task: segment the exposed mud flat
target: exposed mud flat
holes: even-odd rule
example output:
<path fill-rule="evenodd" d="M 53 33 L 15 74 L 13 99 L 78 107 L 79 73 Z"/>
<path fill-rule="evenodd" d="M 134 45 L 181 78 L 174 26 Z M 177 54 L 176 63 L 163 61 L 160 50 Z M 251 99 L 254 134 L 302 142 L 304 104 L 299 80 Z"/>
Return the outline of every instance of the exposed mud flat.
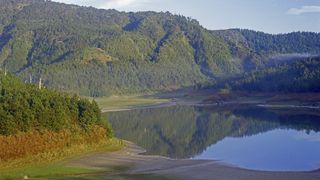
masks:
<path fill-rule="evenodd" d="M 124 174 L 152 174 L 166 177 L 173 177 L 179 179 L 201 179 L 208 180 L 206 179 L 229 180 L 267 180 L 271 179 L 278 180 L 302 180 L 300 179 L 316 180 L 320 179 L 320 171 L 304 172 L 274 172 L 247 170 L 225 164 L 218 161 L 204 160 L 189 160 L 191 159 L 180 160 L 172 159 L 160 156 L 139 155 L 145 151 L 144 149 L 130 142 L 127 142 L 127 147 L 120 151 L 114 152 L 99 153 L 91 155 L 88 155 L 82 158 L 68 162 L 67 164 L 71 166 L 83 166 L 91 168 L 98 168 L 102 170 L 105 168 L 118 166 L 119 167 L 126 167 L 123 171 Z"/>

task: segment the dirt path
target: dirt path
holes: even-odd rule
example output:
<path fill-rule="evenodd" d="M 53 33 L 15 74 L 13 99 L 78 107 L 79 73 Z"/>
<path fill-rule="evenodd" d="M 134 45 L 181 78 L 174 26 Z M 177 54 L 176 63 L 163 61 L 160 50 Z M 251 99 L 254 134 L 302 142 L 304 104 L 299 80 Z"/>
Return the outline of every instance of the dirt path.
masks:
<path fill-rule="evenodd" d="M 158 156 L 151 156 L 139 155 L 139 153 L 143 153 L 144 149 L 132 143 L 128 142 L 127 147 L 120 151 L 108 153 L 98 153 L 93 155 L 89 155 L 80 159 L 70 161 L 67 164 L 71 166 L 83 166 L 93 168 L 104 168 L 117 166 L 130 167 L 128 171 L 127 169 L 124 173 L 129 174 L 151 174 L 175 177 L 178 179 L 202 179 L 206 180 L 209 179 L 216 180 L 269 180 L 269 179 L 276 180 L 302 180 L 306 179 L 311 180 L 320 180 L 320 171 L 308 172 L 271 172 L 247 170 L 223 164 L 217 161 L 201 160 L 176 160 Z"/>

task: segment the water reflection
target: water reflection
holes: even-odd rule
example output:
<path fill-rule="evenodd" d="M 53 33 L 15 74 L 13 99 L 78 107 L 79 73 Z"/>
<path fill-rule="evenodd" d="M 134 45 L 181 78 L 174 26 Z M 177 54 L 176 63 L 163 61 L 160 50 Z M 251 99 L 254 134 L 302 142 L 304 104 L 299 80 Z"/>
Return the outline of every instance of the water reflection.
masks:
<path fill-rule="evenodd" d="M 161 155 L 173 158 L 221 159 L 223 161 L 244 167 L 255 169 L 274 170 L 283 170 L 310 169 L 311 167 L 298 168 L 296 167 L 277 167 L 273 165 L 286 150 L 286 148 L 278 148 L 271 145 L 278 139 L 282 139 L 281 144 L 286 143 L 288 148 L 293 141 L 291 137 L 299 138 L 294 147 L 299 147 L 296 153 L 308 151 L 309 156 L 318 156 L 312 158 L 320 163 L 320 158 L 317 154 L 320 150 L 319 134 L 320 128 L 320 113 L 316 110 L 287 110 L 267 109 L 260 107 L 249 107 L 207 108 L 177 106 L 152 109 L 145 109 L 122 112 L 108 113 L 109 119 L 114 129 L 116 136 L 136 143 L 148 150 L 146 154 Z M 272 155 L 268 156 L 270 160 L 268 167 L 256 165 L 263 159 L 250 157 L 250 150 L 263 144 L 266 151 L 254 152 L 262 157 L 264 153 L 272 152 Z M 313 142 L 306 145 L 306 141 Z M 312 162 L 314 167 L 316 162 Z M 291 138 L 283 138 L 287 136 Z"/>

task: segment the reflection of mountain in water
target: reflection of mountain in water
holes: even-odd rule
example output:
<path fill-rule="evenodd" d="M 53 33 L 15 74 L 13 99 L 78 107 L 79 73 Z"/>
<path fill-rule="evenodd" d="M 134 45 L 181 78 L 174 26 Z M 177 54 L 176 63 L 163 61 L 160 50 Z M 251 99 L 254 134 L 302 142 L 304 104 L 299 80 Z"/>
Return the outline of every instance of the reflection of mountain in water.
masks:
<path fill-rule="evenodd" d="M 299 114 L 298 112 L 267 110 L 263 108 L 232 108 L 216 109 L 218 108 L 209 109 L 177 106 L 175 107 L 169 107 L 153 109 L 144 109 L 122 112 L 110 113 L 109 116 L 110 121 L 115 131 L 116 136 L 134 142 L 148 150 L 148 154 L 161 155 L 173 158 L 190 158 L 204 151 L 209 146 L 218 142 L 226 137 L 238 137 L 249 136 L 279 128 L 285 128 L 310 131 L 311 130 L 320 131 L 320 117 L 316 112 L 310 113 L 302 112 Z"/>

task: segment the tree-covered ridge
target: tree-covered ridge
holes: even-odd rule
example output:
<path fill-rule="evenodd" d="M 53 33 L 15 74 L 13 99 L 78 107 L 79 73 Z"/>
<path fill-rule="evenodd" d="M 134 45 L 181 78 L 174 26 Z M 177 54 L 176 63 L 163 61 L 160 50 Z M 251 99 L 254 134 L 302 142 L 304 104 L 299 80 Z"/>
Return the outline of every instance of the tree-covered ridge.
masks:
<path fill-rule="evenodd" d="M 231 30 L 211 31 L 211 33 L 216 35 L 226 41 L 229 46 L 232 55 L 241 61 L 243 69 L 247 71 L 253 70 L 257 68 L 264 68 L 269 65 L 270 61 L 273 57 L 278 56 L 277 60 L 286 59 L 294 59 L 300 56 L 307 56 L 316 55 L 320 54 L 320 33 L 306 32 L 295 32 L 284 34 L 278 34 L 274 35 L 261 32 L 243 29 L 229 29 Z"/>
<path fill-rule="evenodd" d="M 167 12 L 163 13 L 147 12 L 127 13 L 114 10 L 100 10 L 90 7 L 83 7 L 40 0 L 2 0 L 0 4 L 0 65 L 24 79 L 28 79 L 30 75 L 35 79 L 43 78 L 47 87 L 78 93 L 83 95 L 98 96 L 116 93 L 127 93 L 175 89 L 180 87 L 201 84 L 219 76 L 230 75 L 259 67 L 264 67 L 270 57 L 274 55 L 292 53 L 319 53 L 319 33 L 296 33 L 280 35 L 271 35 L 253 31 L 241 30 L 210 31 L 204 28 L 195 20 Z"/>
<path fill-rule="evenodd" d="M 244 76 L 232 81 L 228 82 L 227 86 L 232 88 L 234 90 L 258 91 L 271 92 L 320 92 L 320 57 L 314 57 L 312 58 L 302 59 L 297 61 L 290 64 L 283 64 L 277 67 L 271 67 L 263 70 L 255 71 L 250 73 L 246 73 Z"/>
<path fill-rule="evenodd" d="M 204 58 L 204 53 L 193 49 L 199 46 L 210 48 L 214 46 L 215 38 L 210 36 L 211 43 L 201 44 L 201 37 L 205 32 L 196 21 L 180 16 L 175 16 L 168 13 L 155 13 L 151 12 L 141 13 L 125 13 L 112 10 L 101 10 L 76 6 L 72 6 L 50 2 L 38 2 L 30 4 L 17 12 L 11 21 L 12 27 L 8 29 L 9 25 L 5 26 L 7 30 L 2 33 L 1 40 L 4 44 L 1 48 L 2 56 L 0 61 L 7 69 L 25 78 L 31 74 L 35 77 L 43 76 L 48 86 L 60 89 L 72 90 L 78 93 L 95 96 L 119 91 L 130 92 L 135 92 L 143 90 L 169 89 L 184 86 L 189 86 L 205 80 L 202 70 L 211 71 L 210 69 L 221 70 L 215 62 L 214 56 L 221 57 L 228 56 L 216 54 Z M 82 55 L 83 50 L 90 57 Z M 67 77 L 63 79 L 52 75 Z"/>
<path fill-rule="evenodd" d="M 58 132 L 64 130 L 76 130 L 76 129 L 87 132 L 91 132 L 97 126 L 102 126 L 100 110 L 98 106 L 94 101 L 90 102 L 77 96 L 70 97 L 70 95 L 62 93 L 51 91 L 43 88 L 41 89 L 31 84 L 22 83 L 19 79 L 9 74 L 5 75 L 5 72 L 0 72 L 0 135 L 12 135 L 24 132 L 24 133 L 37 131 L 40 132 L 48 131 L 53 132 Z M 111 130 L 107 128 L 107 135 L 111 136 Z"/>

